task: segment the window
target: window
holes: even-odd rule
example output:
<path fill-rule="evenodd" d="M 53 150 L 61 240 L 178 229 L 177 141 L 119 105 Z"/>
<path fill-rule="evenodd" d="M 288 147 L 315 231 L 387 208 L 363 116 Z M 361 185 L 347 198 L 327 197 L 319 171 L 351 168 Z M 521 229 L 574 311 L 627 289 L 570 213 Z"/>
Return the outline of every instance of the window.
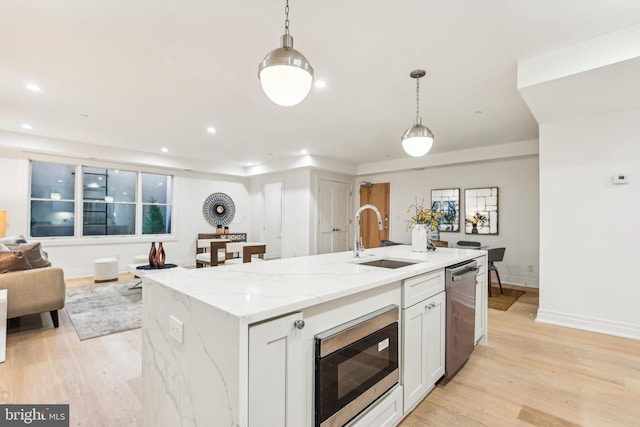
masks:
<path fill-rule="evenodd" d="M 110 235 L 135 235 L 136 197 L 136 172 L 111 169 L 101 169 L 83 166 L 83 236 Z"/>
<path fill-rule="evenodd" d="M 30 235 L 34 237 L 67 236 L 74 236 L 75 188 L 75 167 L 71 165 L 39 162 L 31 162 Z"/>
<path fill-rule="evenodd" d="M 171 234 L 171 200 L 172 176 L 142 173 L 143 229 L 141 234 Z"/>
<path fill-rule="evenodd" d="M 138 236 L 152 234 L 171 234 L 172 176 L 86 166 L 68 165 L 31 161 L 31 221 L 30 236 L 35 237 L 113 236 Z M 82 217 L 82 223 L 76 225 L 73 220 L 76 215 Z M 81 173 L 81 179 L 76 180 L 76 170 Z"/>

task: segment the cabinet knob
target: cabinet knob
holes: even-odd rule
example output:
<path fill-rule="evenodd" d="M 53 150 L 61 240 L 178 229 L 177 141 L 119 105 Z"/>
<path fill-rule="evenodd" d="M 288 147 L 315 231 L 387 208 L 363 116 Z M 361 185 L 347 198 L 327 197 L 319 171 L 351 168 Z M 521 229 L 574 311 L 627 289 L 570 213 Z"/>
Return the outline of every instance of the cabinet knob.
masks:
<path fill-rule="evenodd" d="M 295 328 L 302 330 L 305 326 L 305 324 L 304 320 L 297 320 L 293 322 L 295 323 L 294 324 Z"/>
<path fill-rule="evenodd" d="M 425 308 L 429 310 L 430 310 L 436 307 L 436 303 L 432 302 L 433 303 L 428 304 Z"/>

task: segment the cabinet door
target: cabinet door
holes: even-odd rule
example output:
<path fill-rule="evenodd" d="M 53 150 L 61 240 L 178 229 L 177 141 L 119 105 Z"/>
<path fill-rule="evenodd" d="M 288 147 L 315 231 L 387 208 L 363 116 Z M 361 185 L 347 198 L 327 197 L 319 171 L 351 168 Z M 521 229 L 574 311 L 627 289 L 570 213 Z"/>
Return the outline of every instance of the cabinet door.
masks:
<path fill-rule="evenodd" d="M 427 325 L 426 331 L 428 343 L 427 346 L 427 362 L 428 388 L 431 389 L 440 378 L 444 375 L 445 371 L 446 325 L 446 293 L 442 292 L 425 301 L 427 313 L 426 317 Z"/>
<path fill-rule="evenodd" d="M 295 327 L 294 322 L 302 319 L 302 313 L 294 314 L 249 327 L 249 427 L 298 426 L 305 425 L 305 398 L 306 394 L 305 381 L 303 338 L 302 331 Z"/>
<path fill-rule="evenodd" d="M 422 399 L 427 392 L 427 378 L 428 376 L 426 366 L 427 352 L 426 327 L 426 311 L 425 304 L 420 303 L 414 305 L 407 309 L 403 310 L 403 359 L 402 372 L 404 395 L 404 411 L 406 412 Z"/>
<path fill-rule="evenodd" d="M 476 278 L 476 289 L 475 322 L 475 329 L 474 340 L 477 344 L 483 337 L 486 344 L 486 324 L 488 307 L 487 306 L 487 297 L 488 293 L 487 286 L 486 261 L 486 257 L 476 258 L 479 268 Z"/>
<path fill-rule="evenodd" d="M 404 342 L 403 361 L 403 369 L 402 373 L 404 393 L 404 408 L 405 412 L 414 407 L 444 374 L 445 370 L 445 345 L 446 317 L 445 292 L 441 292 L 436 295 L 403 311 L 403 338 Z"/>

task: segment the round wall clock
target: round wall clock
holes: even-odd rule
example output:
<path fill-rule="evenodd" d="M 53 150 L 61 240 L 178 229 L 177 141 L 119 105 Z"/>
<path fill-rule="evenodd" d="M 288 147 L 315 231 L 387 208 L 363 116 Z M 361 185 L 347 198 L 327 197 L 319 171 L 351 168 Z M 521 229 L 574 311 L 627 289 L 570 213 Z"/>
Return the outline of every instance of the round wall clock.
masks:
<path fill-rule="evenodd" d="M 223 193 L 213 193 L 203 202 L 203 214 L 208 223 L 215 227 L 218 225 L 228 225 L 233 220 L 235 213 L 235 206 L 232 199 L 227 195 Z"/>

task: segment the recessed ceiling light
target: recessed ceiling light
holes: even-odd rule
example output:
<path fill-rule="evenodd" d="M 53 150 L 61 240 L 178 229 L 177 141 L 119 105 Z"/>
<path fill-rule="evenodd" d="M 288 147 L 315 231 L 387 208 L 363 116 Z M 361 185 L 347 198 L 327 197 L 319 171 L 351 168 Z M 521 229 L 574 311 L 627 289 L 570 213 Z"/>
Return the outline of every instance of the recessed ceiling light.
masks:
<path fill-rule="evenodd" d="M 321 89 L 326 87 L 326 82 L 323 80 L 316 80 L 314 84 L 316 88 L 320 88 Z"/>
<path fill-rule="evenodd" d="M 81 113 L 80 116 L 84 118 L 88 118 L 88 114 L 84 113 Z"/>
<path fill-rule="evenodd" d="M 478 110 L 474 111 L 474 114 L 479 115 L 479 114 L 483 114 L 483 111 L 481 110 Z"/>
<path fill-rule="evenodd" d="M 162 147 L 161 150 L 163 153 L 167 153 L 169 151 L 168 148 L 164 147 Z"/>
<path fill-rule="evenodd" d="M 213 127 L 208 127 L 207 130 L 208 133 L 212 134 L 216 133 L 216 129 Z"/>
<path fill-rule="evenodd" d="M 59 179 L 56 181 L 59 183 L 63 183 L 63 180 Z"/>
<path fill-rule="evenodd" d="M 24 129 L 31 130 L 32 128 L 32 126 L 28 124 L 24 123 L 26 124 L 22 124 L 21 127 Z"/>
<path fill-rule="evenodd" d="M 308 150 L 304 149 L 306 150 L 302 150 L 301 153 L 302 155 L 306 155 L 308 154 Z"/>
<path fill-rule="evenodd" d="M 28 83 L 27 85 L 26 83 L 26 88 L 31 91 L 34 92 L 41 92 L 41 88 L 37 85 L 33 83 Z"/>
<path fill-rule="evenodd" d="M 254 162 L 247 162 L 247 166 L 253 166 L 254 164 Z"/>

